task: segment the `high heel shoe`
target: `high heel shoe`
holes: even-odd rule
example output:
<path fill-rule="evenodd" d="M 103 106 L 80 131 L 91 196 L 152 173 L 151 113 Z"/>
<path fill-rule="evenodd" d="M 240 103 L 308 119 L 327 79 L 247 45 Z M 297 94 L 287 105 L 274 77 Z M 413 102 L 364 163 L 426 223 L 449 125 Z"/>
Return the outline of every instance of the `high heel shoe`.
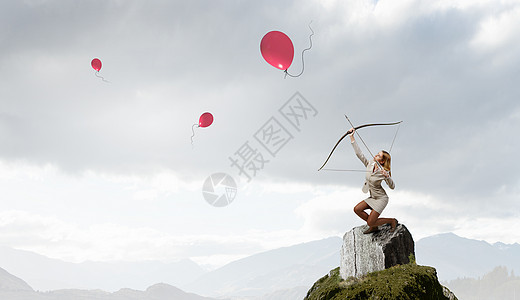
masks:
<path fill-rule="evenodd" d="M 379 231 L 378 227 L 377 226 L 371 227 L 370 227 L 362 233 L 364 234 L 368 234 L 370 233 Z"/>

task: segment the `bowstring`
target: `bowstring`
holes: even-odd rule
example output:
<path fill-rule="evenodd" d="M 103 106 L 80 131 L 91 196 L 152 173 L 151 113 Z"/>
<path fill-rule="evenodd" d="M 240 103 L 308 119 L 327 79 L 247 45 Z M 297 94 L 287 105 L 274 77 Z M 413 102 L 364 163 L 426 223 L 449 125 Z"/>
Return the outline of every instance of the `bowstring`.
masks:
<path fill-rule="evenodd" d="M 400 128 L 401 124 L 400 122 L 397 128 L 396 132 L 392 141 L 391 148 L 390 146 L 389 153 L 391 153 L 394 143 Z"/>
<path fill-rule="evenodd" d="M 381 170 L 385 170 L 384 169 L 377 160 L 376 161 L 374 156 L 366 144 L 361 136 L 358 132 L 359 131 L 355 130 L 355 134 L 356 132 L 358 136 L 374 160 L 380 168 Z M 348 121 L 352 127 L 353 128 L 355 127 L 349 119 L 347 115 L 345 113 L 345 116 Z"/>
<path fill-rule="evenodd" d="M 365 170 L 361 170 L 345 169 L 322 169 L 320 170 L 331 171 L 343 171 L 358 172 L 368 172 Z"/>

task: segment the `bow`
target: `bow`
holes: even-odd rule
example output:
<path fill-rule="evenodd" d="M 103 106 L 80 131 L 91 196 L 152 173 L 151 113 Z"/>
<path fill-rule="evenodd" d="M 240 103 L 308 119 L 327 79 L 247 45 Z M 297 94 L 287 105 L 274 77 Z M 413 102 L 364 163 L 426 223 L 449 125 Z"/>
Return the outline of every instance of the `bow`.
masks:
<path fill-rule="evenodd" d="M 355 127 L 353 128 L 356 130 L 367 127 L 373 126 L 377 126 L 396 125 L 402 123 L 402 121 L 398 121 L 400 122 L 386 123 L 382 123 L 366 124 Z M 341 137 L 335 145 L 324 163 L 318 170 L 319 171 L 323 168 L 330 158 L 336 148 L 339 144 L 348 134 L 353 133 L 349 130 Z"/>

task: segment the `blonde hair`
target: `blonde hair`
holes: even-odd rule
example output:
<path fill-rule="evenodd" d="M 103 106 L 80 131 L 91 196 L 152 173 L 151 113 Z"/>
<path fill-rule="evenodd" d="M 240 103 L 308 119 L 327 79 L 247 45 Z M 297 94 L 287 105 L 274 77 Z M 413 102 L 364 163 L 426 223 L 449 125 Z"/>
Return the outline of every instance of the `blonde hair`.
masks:
<path fill-rule="evenodd" d="M 383 150 L 381 151 L 383 154 L 383 163 L 381 164 L 385 170 L 389 172 L 391 176 L 391 157 L 389 153 Z"/>

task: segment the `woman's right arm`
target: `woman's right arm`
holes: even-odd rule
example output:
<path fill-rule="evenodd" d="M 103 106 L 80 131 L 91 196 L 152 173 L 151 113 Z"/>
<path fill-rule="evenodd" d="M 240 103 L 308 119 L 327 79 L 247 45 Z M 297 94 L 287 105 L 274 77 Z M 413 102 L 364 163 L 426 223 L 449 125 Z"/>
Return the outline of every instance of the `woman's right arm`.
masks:
<path fill-rule="evenodd" d="M 357 157 L 360 159 L 365 166 L 365 167 L 368 166 L 369 162 L 362 153 L 359 147 L 356 142 L 354 137 L 355 129 L 353 128 L 351 128 L 352 133 L 349 135 L 351 140 L 351 143 L 353 147 Z"/>

